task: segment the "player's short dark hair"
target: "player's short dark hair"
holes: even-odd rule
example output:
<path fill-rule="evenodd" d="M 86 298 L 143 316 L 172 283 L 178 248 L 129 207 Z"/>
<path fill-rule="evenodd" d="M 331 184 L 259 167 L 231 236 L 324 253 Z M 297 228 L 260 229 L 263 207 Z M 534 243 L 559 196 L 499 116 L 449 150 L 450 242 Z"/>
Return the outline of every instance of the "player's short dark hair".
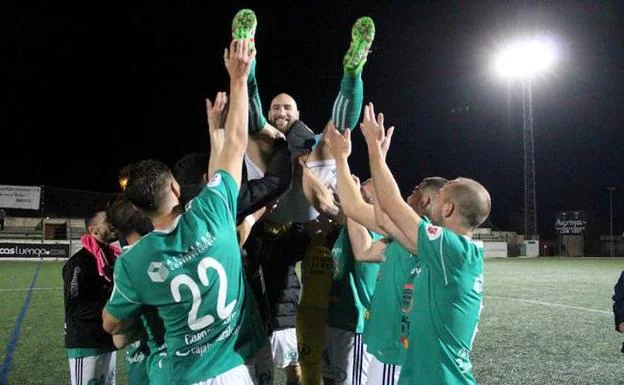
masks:
<path fill-rule="evenodd" d="M 173 169 L 173 175 L 180 185 L 192 185 L 202 183 L 204 174 L 208 172 L 209 153 L 191 153 L 186 155 L 177 161 Z"/>
<path fill-rule="evenodd" d="M 106 210 L 108 222 L 125 237 L 135 232 L 142 236 L 149 233 L 153 230 L 153 226 L 150 220 L 127 199 L 123 194 L 119 194 L 108 206 Z"/>
<path fill-rule="evenodd" d="M 431 192 L 438 192 L 448 181 L 448 179 L 441 177 L 435 176 L 433 177 L 428 177 L 423 179 L 421 183 L 421 187 L 422 191 Z"/>
<path fill-rule="evenodd" d="M 152 159 L 137 162 L 131 165 L 128 170 L 128 182 L 123 195 L 135 206 L 146 214 L 149 215 L 157 212 L 166 196 L 168 184 L 174 179 L 170 169 L 162 162 Z"/>

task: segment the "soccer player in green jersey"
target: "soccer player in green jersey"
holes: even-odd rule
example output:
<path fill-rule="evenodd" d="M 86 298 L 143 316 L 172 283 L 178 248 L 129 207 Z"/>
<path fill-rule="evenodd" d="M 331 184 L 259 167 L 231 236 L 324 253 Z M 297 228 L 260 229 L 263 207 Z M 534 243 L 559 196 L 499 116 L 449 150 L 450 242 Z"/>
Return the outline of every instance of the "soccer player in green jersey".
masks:
<path fill-rule="evenodd" d="M 124 195 L 151 220 L 154 230 L 131 247 L 115 267 L 115 288 L 103 315 L 104 328 L 111 334 L 123 333 L 128 322 L 139 313 L 144 305 L 156 306 L 165 326 L 165 339 L 168 353 L 161 363 L 172 384 L 188 385 L 197 383 L 226 384 L 255 384 L 253 359 L 259 349 L 268 342 L 252 296 L 246 287 L 235 229 L 236 202 L 241 175 L 243 156 L 247 143 L 248 104 L 247 81 L 250 65 L 256 51 L 249 48 L 249 40 L 233 40 L 223 59 L 230 78 L 230 110 L 225 124 L 223 148 L 221 152 L 210 152 L 215 171 L 207 185 L 198 196 L 187 204 L 185 210 L 179 205 L 180 187 L 167 167 L 160 162 L 151 160 L 139 162 L 130 170 Z"/>
<path fill-rule="evenodd" d="M 371 172 L 379 206 L 407 239 L 402 242 L 404 247 L 417 255 L 422 266 L 413 279 L 413 296 L 406 301 L 410 312 L 410 330 L 407 350 L 398 384 L 476 384 L 469 356 L 479 321 L 483 291 L 483 249 L 471 240 L 472 233 L 489 215 L 491 208 L 491 200 L 488 192 L 481 184 L 471 179 L 460 178 L 447 182 L 433 202 L 431 223 L 425 220 L 402 201 L 398 187 L 386 163 L 382 149 L 385 133 L 382 115 L 376 118 L 373 105 L 369 104 L 365 109 L 363 121 L 361 128 L 367 143 Z"/>
<path fill-rule="evenodd" d="M 374 292 L 379 263 L 364 263 L 359 260 L 366 260 L 371 253 L 382 253 L 373 245 L 375 240 L 383 238 L 380 234 L 370 232 L 356 222 L 347 219 L 347 224 L 341 231 L 332 249 L 333 271 L 333 278 L 330 294 L 325 344 L 324 384 L 350 384 L 357 385 L 366 384 L 368 369 L 371 357 L 365 350 L 362 335 L 364 328 L 364 316 Z M 361 185 L 361 195 L 369 202 L 373 200 L 374 193 L 372 183 L 368 181 Z M 385 247 L 385 243 L 381 242 L 377 244 Z"/>
<path fill-rule="evenodd" d="M 166 353 L 166 347 L 164 343 L 164 331 L 162 320 L 158 317 L 155 307 L 144 307 L 136 327 L 127 334 L 120 334 L 112 335 L 116 348 L 121 349 L 127 346 L 126 353 L 126 369 L 129 385 L 150 385 L 168 384 L 164 371 L 158 367 L 158 362 Z M 149 219 L 138 210 L 125 197 L 119 196 L 106 208 L 108 221 L 126 242 L 123 251 L 127 250 L 145 235 L 152 231 L 153 227 Z M 122 252 L 121 258 L 125 256 Z"/>
<path fill-rule="evenodd" d="M 367 312 L 364 334 L 364 341 L 367 350 L 372 356 L 367 375 L 369 385 L 394 385 L 398 380 L 402 361 L 409 332 L 409 307 L 404 304 L 404 299 L 411 298 L 413 289 L 410 279 L 418 270 L 418 259 L 398 242 L 390 240 L 387 247 L 378 247 L 378 251 L 367 256 L 368 261 L 383 261 L 380 268 L 374 295 Z M 344 212 L 349 217 L 348 222 L 357 222 L 384 234 L 390 233 L 399 238 L 403 237 L 398 229 L 379 209 L 379 205 L 372 205 L 359 198 L 356 192 L 356 184 L 351 177 L 347 160 L 351 150 L 350 130 L 341 135 L 337 130 L 330 130 L 326 136 L 326 142 L 337 162 L 338 191 Z M 443 177 L 428 177 L 416 186 L 406 200 L 407 204 L 420 215 L 429 217 L 431 213 L 431 204 L 439 189 L 448 181 Z M 392 134 L 392 127 L 382 146 L 384 157 L 389 147 Z M 374 194 L 371 194 L 370 202 L 374 203 Z"/>

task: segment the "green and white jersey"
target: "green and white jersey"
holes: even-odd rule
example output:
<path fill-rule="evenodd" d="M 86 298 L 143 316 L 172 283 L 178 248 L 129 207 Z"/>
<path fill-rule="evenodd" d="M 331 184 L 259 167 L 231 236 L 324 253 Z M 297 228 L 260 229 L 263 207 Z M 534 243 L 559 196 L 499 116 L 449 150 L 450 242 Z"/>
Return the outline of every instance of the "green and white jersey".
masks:
<path fill-rule="evenodd" d="M 409 312 L 404 303 L 405 291 L 409 292 L 410 286 L 410 277 L 416 273 L 420 267 L 418 259 L 396 241 L 391 240 L 384 253 L 385 259 L 380 268 L 377 280 L 376 288 L 366 315 L 366 320 L 364 334 L 364 341 L 367 345 L 367 351 L 384 364 L 401 365 L 404 352 L 402 345 L 406 343 L 409 332 L 409 325 L 408 318 Z"/>
<path fill-rule="evenodd" d="M 142 341 L 137 341 L 127 346 L 126 351 L 125 364 L 126 362 L 126 371 L 128 379 L 128 383 L 134 385 L 148 385 L 149 383 L 147 371 L 147 355 L 146 349 L 142 345 Z"/>
<path fill-rule="evenodd" d="M 360 263 L 355 260 L 347 229 L 343 227 L 332 249 L 333 279 L 330 294 L 327 324 L 332 327 L 357 333 L 363 333 L 365 313 L 375 289 L 376 279 L 379 269 L 379 263 Z M 374 242 L 382 237 L 378 234 L 369 232 Z"/>
<path fill-rule="evenodd" d="M 411 326 L 405 360 L 400 377 L 399 384 L 476 384 L 469 357 L 480 316 L 483 293 L 483 249 L 467 237 L 461 236 L 449 230 L 423 221 L 419 226 L 418 241 L 418 254 L 425 268 L 413 278 L 414 289 L 412 307 L 410 316 Z"/>
<path fill-rule="evenodd" d="M 122 320 L 137 316 L 144 305 L 155 306 L 164 323 L 167 354 L 162 365 L 169 370 L 168 376 L 170 383 L 191 384 L 214 377 L 246 362 L 267 342 L 254 300 L 246 287 L 235 229 L 235 217 L 238 188 L 228 172 L 219 170 L 198 196 L 187 204 L 186 211 L 177 217 L 170 229 L 155 230 L 136 243 L 115 264 L 115 287 L 106 309 L 115 317 Z"/>

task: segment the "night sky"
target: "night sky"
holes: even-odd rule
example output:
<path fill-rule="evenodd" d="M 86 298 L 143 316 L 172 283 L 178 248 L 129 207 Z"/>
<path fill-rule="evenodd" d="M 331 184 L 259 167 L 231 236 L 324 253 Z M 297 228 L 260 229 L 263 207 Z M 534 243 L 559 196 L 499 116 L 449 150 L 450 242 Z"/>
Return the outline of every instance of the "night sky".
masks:
<path fill-rule="evenodd" d="M 90 1 L 70 6 L 60 1 L 4 11 L 1 29 L 5 41 L 1 69 L 7 100 L 3 103 L 0 184 L 43 185 L 107 192 L 117 191 L 116 174 L 121 165 L 152 156 L 172 164 L 185 153 L 209 149 L 203 99 L 227 88 L 227 74 L 222 63 L 223 48 L 229 44 L 231 19 L 237 10 L 246 6 L 256 11 L 259 21 L 256 37 L 258 52 L 257 76 L 265 111 L 275 93 L 288 92 L 298 101 L 302 120 L 319 133 L 329 116 L 342 71 L 341 59 L 348 46 L 351 26 L 358 16 L 368 15 L 374 18 L 378 33 L 364 72 L 365 101 L 373 101 L 396 131 L 388 162 L 405 195 L 421 178 L 432 175 L 473 177 L 487 186 L 493 199 L 492 224 L 499 229 L 522 229 L 523 163 L 521 94 L 519 85 L 495 78 L 491 69 L 492 54 L 515 36 L 544 32 L 559 43 L 558 65 L 534 83 L 535 154 L 539 232 L 550 237 L 556 213 L 563 210 L 585 210 L 595 231 L 608 232 L 609 204 L 608 186 L 614 186 L 614 232 L 623 232 L 624 184 L 624 64 L 624 3 L 617 1 L 470 1 L 406 2 L 294 2 L 270 6 L 263 2 L 136 2 L 122 5 Z M 365 144 L 359 131 L 354 137 L 353 170 L 362 177 L 368 176 Z"/>

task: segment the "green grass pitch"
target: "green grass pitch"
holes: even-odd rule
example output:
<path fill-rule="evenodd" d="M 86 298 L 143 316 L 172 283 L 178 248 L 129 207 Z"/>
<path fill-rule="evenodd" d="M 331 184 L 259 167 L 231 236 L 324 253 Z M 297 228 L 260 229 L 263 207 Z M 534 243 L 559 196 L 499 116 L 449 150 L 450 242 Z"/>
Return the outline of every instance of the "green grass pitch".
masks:
<path fill-rule="evenodd" d="M 486 260 L 484 309 L 472 356 L 475 374 L 480 384 L 530 385 L 535 384 L 599 385 L 624 384 L 624 355 L 620 351 L 624 336 L 615 332 L 611 310 L 613 286 L 624 267 L 624 259 L 576 258 L 542 258 L 538 259 L 516 259 Z M 8 377 L 10 385 L 67 384 L 68 365 L 63 343 L 63 305 L 61 272 L 62 262 L 44 262 L 32 296 L 31 303 L 23 322 L 20 336 Z M 0 267 L 0 293 L 2 300 L 0 315 L 0 361 L 4 361 L 8 339 L 25 298 L 37 264 L 33 262 L 1 262 Z M 122 358 L 125 353 L 119 352 L 117 384 L 126 385 L 126 380 Z"/>

